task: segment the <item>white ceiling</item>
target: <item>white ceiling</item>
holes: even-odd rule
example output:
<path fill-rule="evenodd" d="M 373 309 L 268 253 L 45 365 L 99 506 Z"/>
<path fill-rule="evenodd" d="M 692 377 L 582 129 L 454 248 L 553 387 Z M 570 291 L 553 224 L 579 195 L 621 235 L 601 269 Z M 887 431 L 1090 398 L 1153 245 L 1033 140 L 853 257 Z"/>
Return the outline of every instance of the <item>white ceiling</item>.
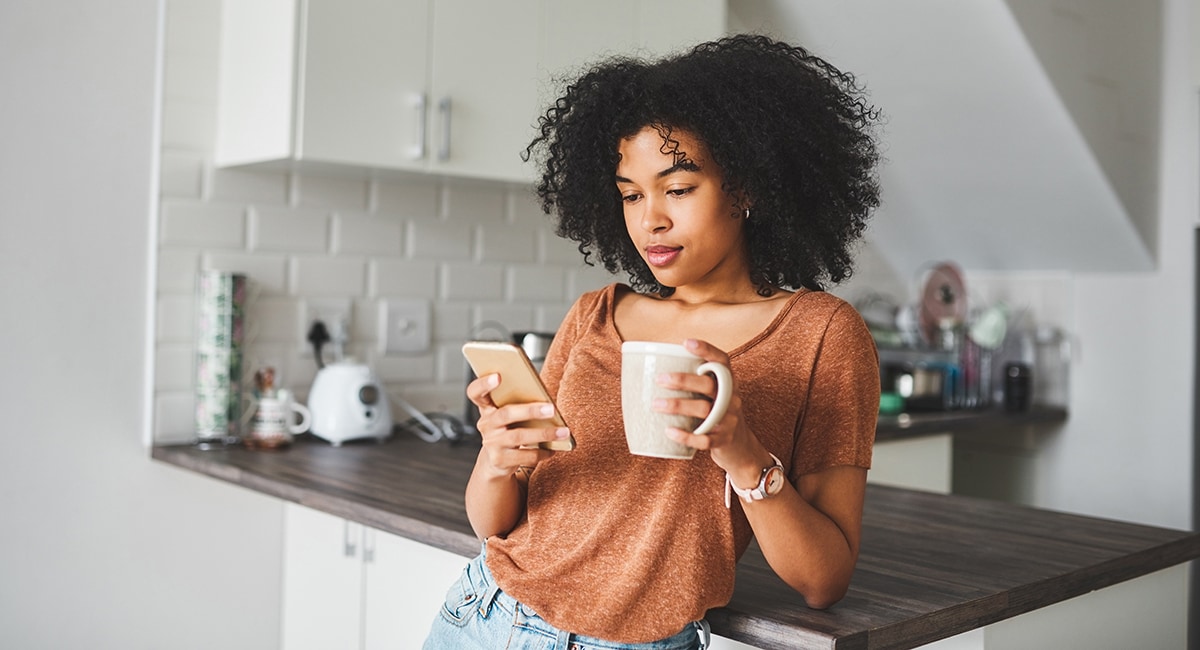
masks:
<path fill-rule="evenodd" d="M 868 88 L 872 102 L 884 111 L 882 184 L 884 204 L 873 220 L 869 238 L 892 268 L 906 274 L 932 260 L 951 259 L 968 269 L 1112 271 L 1148 270 L 1154 259 L 1123 203 L 1004 0 L 731 0 L 730 28 L 768 33 L 799 43 L 855 76 Z"/>

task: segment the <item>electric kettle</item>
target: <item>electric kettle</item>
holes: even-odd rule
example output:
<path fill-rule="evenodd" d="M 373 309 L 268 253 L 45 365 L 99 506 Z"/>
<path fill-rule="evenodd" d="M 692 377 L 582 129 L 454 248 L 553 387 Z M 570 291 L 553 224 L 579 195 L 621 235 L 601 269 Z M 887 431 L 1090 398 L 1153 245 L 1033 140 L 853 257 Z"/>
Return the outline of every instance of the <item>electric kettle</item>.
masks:
<path fill-rule="evenodd" d="M 324 366 L 318 371 L 309 394 L 308 407 L 311 414 L 311 433 L 337 446 L 345 441 L 366 438 L 374 438 L 381 442 L 392 434 L 393 424 L 389 402 L 382 385 L 367 365 L 349 361 L 339 361 Z"/>

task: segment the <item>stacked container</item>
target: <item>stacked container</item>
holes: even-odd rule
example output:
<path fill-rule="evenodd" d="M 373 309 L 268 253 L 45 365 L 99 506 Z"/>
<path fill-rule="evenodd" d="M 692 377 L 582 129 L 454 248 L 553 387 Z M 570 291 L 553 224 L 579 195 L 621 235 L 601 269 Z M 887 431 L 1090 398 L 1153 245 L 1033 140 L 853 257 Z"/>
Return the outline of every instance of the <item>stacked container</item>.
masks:
<path fill-rule="evenodd" d="M 239 442 L 242 416 L 242 380 L 247 282 L 246 275 L 216 271 L 201 271 L 198 277 L 196 291 L 196 350 L 195 421 L 196 444 L 206 448 Z"/>

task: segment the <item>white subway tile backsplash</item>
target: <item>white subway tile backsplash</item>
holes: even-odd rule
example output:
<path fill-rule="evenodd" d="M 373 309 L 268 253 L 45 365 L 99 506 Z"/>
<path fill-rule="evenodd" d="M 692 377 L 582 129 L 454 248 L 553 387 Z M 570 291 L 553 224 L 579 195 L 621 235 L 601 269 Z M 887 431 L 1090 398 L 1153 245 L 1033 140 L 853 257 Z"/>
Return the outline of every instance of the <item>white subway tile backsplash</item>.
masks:
<path fill-rule="evenodd" d="M 227 202 L 240 202 L 284 206 L 288 200 L 289 178 L 286 173 L 278 172 L 247 171 L 238 169 L 216 168 L 212 170 L 210 196 L 212 200 Z"/>
<path fill-rule="evenodd" d="M 160 444 L 176 444 L 189 443 L 195 439 L 194 397 L 190 391 L 181 392 L 171 391 L 156 394 L 154 400 L 154 440 Z"/>
<path fill-rule="evenodd" d="M 157 291 L 163 293 L 182 293 L 194 291 L 196 272 L 199 267 L 200 252 L 195 249 L 163 249 L 158 252 L 156 282 L 157 280 Z"/>
<path fill-rule="evenodd" d="M 489 262 L 514 262 L 527 263 L 532 262 L 536 259 L 537 251 L 537 232 L 531 229 L 503 224 L 489 225 L 482 226 L 479 230 L 480 259 Z"/>
<path fill-rule="evenodd" d="M 460 345 L 438 346 L 437 352 L 438 380 L 444 383 L 456 385 L 462 393 L 463 403 L 465 407 L 465 389 L 466 379 L 469 374 L 469 367 L 462 354 Z"/>
<path fill-rule="evenodd" d="M 452 223 L 441 221 L 427 221 L 415 220 L 409 223 L 408 233 L 407 250 L 409 256 L 416 259 L 430 259 L 442 261 L 472 259 L 473 243 L 475 227 L 472 223 Z"/>
<path fill-rule="evenodd" d="M 270 254 L 242 252 L 211 252 L 204 254 L 201 260 L 201 268 L 208 270 L 218 270 L 247 275 L 253 291 L 266 295 L 287 293 L 287 257 L 281 254 Z"/>
<path fill-rule="evenodd" d="M 380 301 L 373 299 L 359 299 L 353 301 L 350 339 L 375 348 L 386 330 L 386 312 L 381 307 Z"/>
<path fill-rule="evenodd" d="M 369 206 L 368 182 L 364 180 L 352 178 L 326 177 L 309 175 L 295 177 L 295 182 L 299 206 L 316 208 L 331 208 L 343 210 L 366 211 Z"/>
<path fill-rule="evenodd" d="M 205 160 L 202 154 L 190 151 L 168 150 L 162 152 L 160 172 L 160 193 L 163 198 L 173 198 L 197 200 L 201 199 L 203 195 L 203 180 Z"/>
<path fill-rule="evenodd" d="M 299 252 L 324 252 L 329 250 L 330 226 L 331 215 L 326 211 L 318 209 L 307 210 L 278 207 L 256 206 L 251 211 L 251 221 L 250 236 L 253 250 Z"/>
<path fill-rule="evenodd" d="M 403 250 L 403 234 L 406 224 L 399 218 L 391 216 L 378 216 L 360 213 L 338 213 L 334 218 L 334 253 L 355 253 L 399 256 Z"/>
<path fill-rule="evenodd" d="M 535 329 L 544 332 L 557 332 L 570 308 L 573 303 L 562 303 L 555 305 L 546 305 L 538 307 L 535 311 Z"/>
<path fill-rule="evenodd" d="M 578 243 L 558 236 L 551 230 L 539 230 L 538 235 L 539 250 L 538 259 L 544 263 L 578 267 L 584 267 L 584 256 L 578 249 Z"/>
<path fill-rule="evenodd" d="M 292 292 L 298 295 L 309 296 L 349 297 L 364 295 L 366 271 L 366 262 L 359 258 L 346 258 L 303 256 L 292 258 Z"/>
<path fill-rule="evenodd" d="M 502 300 L 504 296 L 504 267 L 500 265 L 480 265 L 468 263 L 451 263 L 442 265 L 441 286 L 441 297 L 446 300 Z"/>
<path fill-rule="evenodd" d="M 255 372 L 263 368 L 269 367 L 275 370 L 276 386 L 292 390 L 298 399 L 305 400 L 317 370 L 316 363 L 310 347 L 300 351 L 295 344 L 282 344 L 260 343 L 248 348 L 245 364 L 247 380 L 251 380 Z"/>
<path fill-rule="evenodd" d="M 589 267 L 584 266 L 580 268 L 568 270 L 566 274 L 567 278 L 568 295 L 576 297 L 585 292 L 601 288 L 618 281 L 628 283 L 628 278 L 624 276 L 616 276 L 607 272 L 602 266 Z"/>
<path fill-rule="evenodd" d="M 438 285 L 437 281 L 439 264 L 435 261 L 382 258 L 373 260 L 370 265 L 368 286 L 368 295 L 381 297 L 436 298 L 438 293 Z"/>
<path fill-rule="evenodd" d="M 507 197 L 507 209 L 509 217 L 509 221 L 515 225 L 534 228 L 547 227 L 550 223 L 550 217 L 543 212 L 538 199 L 531 188 L 522 186 L 509 189 Z"/>
<path fill-rule="evenodd" d="M 518 305 L 503 303 L 483 303 L 478 305 L 475 310 L 476 322 L 494 322 L 502 324 L 509 333 L 520 331 L 530 331 L 535 330 L 534 306 L 528 305 Z"/>
<path fill-rule="evenodd" d="M 464 388 L 464 384 L 456 382 L 451 384 L 442 383 L 406 384 L 398 387 L 396 391 L 409 404 L 423 412 L 446 413 L 458 418 L 462 417 L 466 400 Z M 406 432 L 402 432 L 397 435 L 413 435 Z"/>
<path fill-rule="evenodd" d="M 469 304 L 461 303 L 450 303 L 438 302 L 433 305 L 432 328 L 433 339 L 435 342 L 446 341 L 460 343 L 470 338 L 476 338 L 477 334 L 472 317 L 472 309 Z"/>
<path fill-rule="evenodd" d="M 158 390 L 171 391 L 186 391 L 191 390 L 194 383 L 194 361 L 196 353 L 194 346 L 187 344 L 166 344 L 158 346 L 155 359 L 155 383 Z"/>
<path fill-rule="evenodd" d="M 440 193 L 440 185 L 435 179 L 426 180 L 377 182 L 374 193 L 374 209 L 378 214 L 425 219 L 436 219 L 439 213 L 438 204 Z"/>
<path fill-rule="evenodd" d="M 430 382 L 436 379 L 435 364 L 435 357 L 431 354 L 408 356 L 385 356 L 377 358 L 374 363 L 374 369 L 380 380 L 386 383 L 399 382 Z M 407 420 L 407 413 L 395 413 L 394 420 Z"/>
<path fill-rule="evenodd" d="M 192 344 L 194 340 L 194 295 L 189 293 L 185 295 L 175 294 L 160 294 L 157 301 L 156 320 L 156 339 L 158 343 L 177 343 Z"/>
<path fill-rule="evenodd" d="M 554 272 L 553 267 L 546 267 L 529 264 L 513 265 L 508 268 L 508 295 L 514 301 L 521 302 L 544 301 L 558 302 L 565 299 L 565 281 L 562 272 Z"/>
<path fill-rule="evenodd" d="M 303 317 L 303 302 L 297 298 L 286 296 L 260 296 L 247 302 L 247 344 L 290 344 L 294 347 L 302 343 L 304 334 L 297 325 Z"/>
<path fill-rule="evenodd" d="M 448 181 L 443 189 L 441 216 L 451 221 L 477 223 L 499 223 L 504 221 L 506 208 L 506 189 L 503 185 L 494 183 L 476 183 L 460 181 Z"/>
<path fill-rule="evenodd" d="M 160 243 L 166 246 L 197 246 L 205 248 L 244 248 L 246 241 L 246 207 L 236 204 L 219 204 L 169 200 L 161 203 L 161 220 Z"/>

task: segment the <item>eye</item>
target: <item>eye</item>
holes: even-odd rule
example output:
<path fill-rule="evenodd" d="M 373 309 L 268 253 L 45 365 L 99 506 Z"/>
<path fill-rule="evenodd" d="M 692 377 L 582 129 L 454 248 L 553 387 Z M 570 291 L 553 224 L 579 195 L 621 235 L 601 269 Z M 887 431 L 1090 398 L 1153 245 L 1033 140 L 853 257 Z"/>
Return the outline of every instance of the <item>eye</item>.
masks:
<path fill-rule="evenodd" d="M 622 201 L 625 203 L 634 203 L 638 201 L 642 196 L 641 194 L 637 193 L 630 193 L 622 195 Z"/>
<path fill-rule="evenodd" d="M 668 190 L 667 193 L 668 195 L 677 197 L 681 197 L 691 193 L 696 188 L 692 187 L 688 187 L 684 188 L 679 188 Z"/>

